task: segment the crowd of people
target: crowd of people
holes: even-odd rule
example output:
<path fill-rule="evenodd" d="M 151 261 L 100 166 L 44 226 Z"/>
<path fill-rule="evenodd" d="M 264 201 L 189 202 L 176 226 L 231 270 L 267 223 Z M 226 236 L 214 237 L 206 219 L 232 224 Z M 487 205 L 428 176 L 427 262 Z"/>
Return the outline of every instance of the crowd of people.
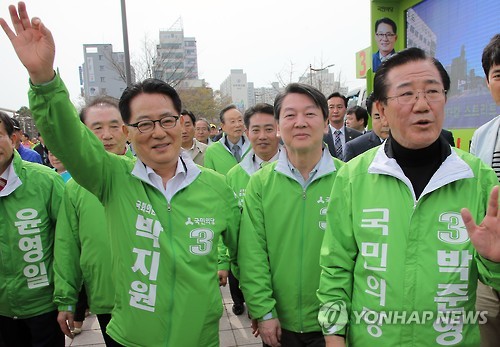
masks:
<path fill-rule="evenodd" d="M 29 105 L 42 138 L 48 163 L 36 152 L 27 154 L 18 123 L 0 111 L 0 346 L 64 346 L 66 336 L 75 337 L 78 303 L 84 301 L 97 316 L 106 346 L 219 346 L 219 320 L 223 310 L 219 286 L 229 285 L 236 316 L 248 311 L 253 333 L 266 346 L 365 346 L 377 343 L 383 346 L 495 346 L 500 339 L 500 213 L 498 209 L 500 169 L 500 115 L 474 133 L 470 154 L 454 147 L 452 134 L 442 129 L 450 78 L 440 62 L 416 47 L 403 50 L 380 62 L 374 81 L 374 91 L 364 107 L 348 108 L 346 97 L 336 92 L 327 97 L 310 85 L 291 82 L 276 98 L 274 104 L 257 104 L 243 112 L 231 104 L 220 111 L 221 135 L 216 137 L 217 126 L 183 108 L 176 90 L 163 81 L 150 78 L 127 87 L 119 101 L 100 96 L 77 112 L 59 73 L 54 70 L 55 44 L 50 31 L 38 17 L 29 18 L 24 2 L 9 8 L 13 29 L 1 18 L 0 23 L 30 77 Z M 488 87 L 496 103 L 500 105 L 500 35 L 496 35 L 484 49 L 482 61 Z"/>

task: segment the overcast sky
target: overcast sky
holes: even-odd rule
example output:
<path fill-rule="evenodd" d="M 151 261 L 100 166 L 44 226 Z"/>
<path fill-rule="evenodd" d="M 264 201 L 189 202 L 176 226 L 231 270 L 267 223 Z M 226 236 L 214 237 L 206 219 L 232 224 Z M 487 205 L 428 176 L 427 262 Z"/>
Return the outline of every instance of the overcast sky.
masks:
<path fill-rule="evenodd" d="M 263 0 L 241 1 L 219 0 L 210 1 L 194 0 L 169 1 L 165 0 L 127 0 L 127 15 L 131 61 L 140 56 L 145 38 L 158 42 L 159 30 L 170 28 L 181 16 L 185 36 L 195 37 L 197 42 L 199 78 L 203 78 L 213 89 L 219 89 L 221 83 L 229 74 L 231 69 L 243 69 L 249 82 L 254 82 L 255 87 L 265 87 L 277 79 L 277 73 L 286 82 L 297 81 L 300 76 L 308 72 L 309 64 L 316 68 L 336 64 L 330 71 L 340 75 L 340 80 L 351 88 L 364 85 L 364 81 L 355 79 L 355 52 L 370 46 L 370 0 L 352 0 L 348 1 L 314 0 L 295 2 L 280 0 Z M 120 0 L 26 0 L 29 16 L 38 16 L 53 33 L 56 44 L 56 65 L 75 102 L 80 91 L 78 68 L 83 62 L 83 44 L 112 44 L 114 51 L 123 51 L 123 44 Z M 28 75 L 18 60 L 5 34 L 0 29 L 0 62 L 2 81 L 0 107 L 18 110 L 22 106 L 27 106 Z M 2 1 L 0 15 L 10 23 L 8 4 L 14 1 Z"/>

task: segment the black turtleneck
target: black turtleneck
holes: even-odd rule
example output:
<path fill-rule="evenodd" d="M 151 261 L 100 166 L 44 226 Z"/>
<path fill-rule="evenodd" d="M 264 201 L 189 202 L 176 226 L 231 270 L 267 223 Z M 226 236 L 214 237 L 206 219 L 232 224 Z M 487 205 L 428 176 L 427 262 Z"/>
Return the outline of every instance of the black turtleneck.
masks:
<path fill-rule="evenodd" d="M 402 169 L 405 175 L 411 182 L 415 193 L 416 199 L 418 199 L 431 178 L 445 160 L 451 153 L 451 148 L 444 138 L 440 136 L 436 141 L 429 146 L 421 149 L 409 149 L 400 145 L 394 138 L 390 137 L 387 141 L 384 149 L 388 157 L 394 158 Z"/>

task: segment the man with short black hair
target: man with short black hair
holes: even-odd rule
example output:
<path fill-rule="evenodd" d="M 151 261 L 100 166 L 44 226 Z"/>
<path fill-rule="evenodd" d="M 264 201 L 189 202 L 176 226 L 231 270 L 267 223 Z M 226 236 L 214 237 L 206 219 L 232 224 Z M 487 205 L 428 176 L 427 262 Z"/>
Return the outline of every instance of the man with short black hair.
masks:
<path fill-rule="evenodd" d="M 318 259 L 325 228 L 325 214 L 332 185 L 342 162 L 332 157 L 323 144 L 323 136 L 328 125 L 328 105 L 323 93 L 310 85 L 291 83 L 275 98 L 274 114 L 284 146 L 277 160 L 254 173 L 251 177 L 245 192 L 239 242 L 238 264 L 240 268 L 240 285 L 243 291 L 251 317 L 258 320 L 258 331 L 266 346 L 324 346 L 324 340 L 317 322 L 319 303 L 316 294 L 320 273 Z"/>
<path fill-rule="evenodd" d="M 265 103 L 260 103 L 246 110 L 244 114 L 245 132 L 252 148 L 239 164 L 230 169 L 226 177 L 226 181 L 233 190 L 240 200 L 242 206 L 247 184 L 253 174 L 266 165 L 277 160 L 279 153 L 279 138 L 277 135 L 277 122 L 274 117 L 273 107 Z M 230 291 L 233 302 L 232 311 L 237 315 L 241 315 L 244 311 L 244 296 L 240 289 L 238 280 L 230 273 L 228 279 L 229 279 Z"/>
<path fill-rule="evenodd" d="M 375 72 L 377 71 L 382 62 L 388 59 L 395 54 L 394 47 L 398 37 L 397 34 L 397 27 L 395 22 L 389 18 L 385 17 L 379 19 L 375 22 L 374 31 L 378 49 L 379 50 L 372 55 L 372 71 Z"/>
<path fill-rule="evenodd" d="M 195 138 L 195 129 L 194 124 L 196 123 L 196 119 L 193 113 L 187 110 L 183 110 L 180 114 L 184 116 L 184 124 L 182 134 L 182 148 L 185 152 L 189 154 L 194 162 L 199 165 L 203 165 L 205 153 L 208 146 L 206 144 L 202 143 Z"/>
<path fill-rule="evenodd" d="M 45 145 L 44 140 L 40 133 L 38 133 L 38 137 L 39 143 L 32 149 L 35 151 L 39 154 L 42 160 L 42 164 L 49 167 L 52 167 L 48 158 L 48 149 Z"/>
<path fill-rule="evenodd" d="M 20 127 L 20 124 L 18 120 L 14 118 L 11 118 L 14 127 L 14 131 L 16 134 L 16 145 L 15 143 L 16 148 L 20 155 L 23 160 L 40 164 L 42 164 L 42 160 L 39 154 L 35 151 L 30 148 L 26 148 L 26 147 L 21 145 L 21 141 L 22 131 Z"/>
<path fill-rule="evenodd" d="M 327 97 L 329 115 L 329 125 L 327 131 L 324 136 L 324 141 L 328 146 L 328 148 L 332 156 L 341 160 L 344 161 L 345 155 L 345 144 L 355 138 L 362 135 L 363 133 L 345 126 L 345 116 L 347 108 L 347 98 L 343 95 L 337 92 L 334 92 Z"/>
<path fill-rule="evenodd" d="M 360 106 L 353 106 L 347 110 L 346 115 L 346 127 L 351 128 L 357 130 L 362 133 L 366 133 L 366 128 L 368 125 L 368 114 L 367 110 Z"/>
<path fill-rule="evenodd" d="M 372 130 L 365 134 L 354 139 L 346 144 L 345 153 L 346 151 L 345 162 L 349 161 L 355 157 L 367 151 L 372 148 L 379 146 L 389 135 L 389 129 L 388 124 L 382 121 L 376 104 L 373 98 L 373 94 L 370 94 L 366 102 L 367 108 L 372 118 Z"/>

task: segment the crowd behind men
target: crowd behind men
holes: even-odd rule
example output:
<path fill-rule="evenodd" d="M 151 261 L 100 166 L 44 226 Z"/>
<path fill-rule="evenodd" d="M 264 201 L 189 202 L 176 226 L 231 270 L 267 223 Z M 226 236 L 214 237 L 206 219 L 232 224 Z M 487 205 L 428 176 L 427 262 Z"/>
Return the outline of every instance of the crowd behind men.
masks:
<path fill-rule="evenodd" d="M 85 285 L 91 310 L 97 314 L 107 346 L 219 346 L 218 323 L 223 308 L 218 287 L 229 281 L 235 315 L 248 310 L 254 335 L 261 336 L 264 346 L 289 346 L 444 345 L 471 346 L 480 344 L 478 323 L 465 322 L 463 314 L 474 311 L 478 279 L 487 286 L 479 285 L 478 306 L 491 312 L 481 331 L 483 347 L 498 343 L 498 291 L 500 287 L 500 217 L 498 195 L 500 146 L 498 117 L 477 131 L 470 150 L 482 160 L 451 146 L 443 133 L 444 107 L 451 80 L 440 62 L 414 47 L 394 54 L 379 65 L 367 109 L 347 109 L 347 99 L 337 92 L 326 97 L 312 86 L 292 82 L 277 96 L 274 105 L 259 104 L 243 113 L 231 104 L 220 112 L 223 135 L 209 143 L 212 124 L 183 109 L 177 92 L 166 83 L 152 78 L 127 87 L 118 104 L 99 98 L 77 114 L 59 73 L 54 70 L 55 45 L 51 33 L 37 17 L 29 19 L 24 2 L 9 8 L 14 32 L 2 18 L 1 25 L 30 76 L 29 102 L 37 125 L 50 151 L 47 157 L 59 159 L 74 178 L 65 186 L 56 171 L 21 159 L 19 126 L 4 113 L 0 113 L 0 206 L 4 212 L 0 217 L 0 336 L 6 346 L 64 346 L 64 334 L 73 338 L 74 310 L 81 287 Z M 496 35 L 485 49 L 482 62 L 488 86 L 496 103 L 500 103 L 500 35 Z M 435 318 L 417 324 L 368 319 L 388 312 L 429 312 L 454 313 L 455 319 Z M 368 114 L 372 116 L 372 131 L 367 132 Z"/>

